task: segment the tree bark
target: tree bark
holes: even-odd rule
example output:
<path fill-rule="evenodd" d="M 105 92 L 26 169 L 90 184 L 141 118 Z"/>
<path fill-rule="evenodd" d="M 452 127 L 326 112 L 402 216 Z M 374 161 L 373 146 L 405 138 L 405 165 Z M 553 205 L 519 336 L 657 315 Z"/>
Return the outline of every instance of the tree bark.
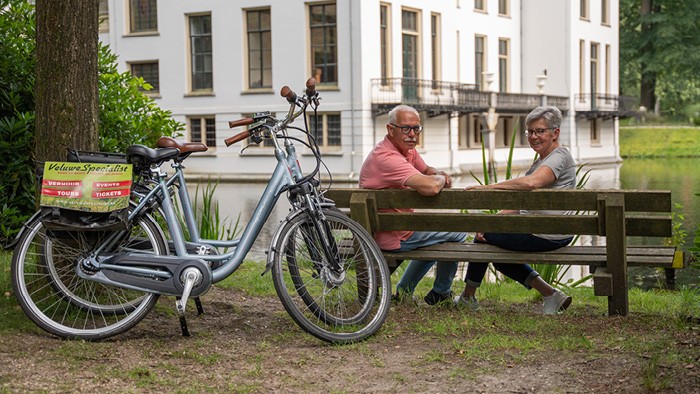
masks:
<path fill-rule="evenodd" d="M 36 30 L 37 50 L 35 97 L 36 107 L 36 126 L 34 152 L 36 161 L 64 161 L 67 147 L 85 150 L 96 150 L 98 146 L 97 124 L 98 120 L 98 69 L 97 61 L 98 39 L 98 0 L 36 0 Z"/>
<path fill-rule="evenodd" d="M 640 86 L 640 105 L 645 106 L 648 112 L 656 109 L 656 101 L 655 90 L 657 77 L 656 72 L 647 70 L 645 64 L 641 64 L 642 68 Z M 644 35 L 648 37 L 655 28 L 653 25 L 645 20 L 646 17 L 654 12 L 654 8 L 653 0 L 642 0 L 641 3 L 640 12 L 642 20 L 641 28 L 643 36 Z M 641 54 L 645 54 L 653 56 L 655 49 L 653 45 L 653 41 L 649 40 L 641 49 Z"/>

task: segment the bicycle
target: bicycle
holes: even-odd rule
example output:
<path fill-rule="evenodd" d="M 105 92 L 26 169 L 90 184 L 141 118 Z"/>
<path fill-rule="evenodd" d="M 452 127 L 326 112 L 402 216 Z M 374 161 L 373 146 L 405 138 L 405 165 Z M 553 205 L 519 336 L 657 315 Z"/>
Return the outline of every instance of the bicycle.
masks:
<path fill-rule="evenodd" d="M 272 143 L 277 164 L 250 220 L 239 238 L 224 240 L 200 240 L 185 181 L 182 163 L 191 153 L 207 150 L 203 144 L 179 142 L 168 138 L 159 140 L 157 149 L 134 144 L 127 149 L 126 156 L 138 177 L 132 190 L 127 229 L 112 231 L 60 231 L 46 226 L 39 212 L 30 218 L 18 235 L 11 265 L 13 289 L 21 307 L 32 321 L 46 331 L 59 337 L 92 340 L 104 339 L 128 331 L 149 313 L 161 295 L 174 296 L 183 334 L 189 335 L 185 315 L 188 299 L 201 297 L 214 284 L 233 274 L 240 266 L 281 194 L 285 192 L 292 208 L 276 230 L 270 245 L 264 274 L 271 270 L 275 290 L 286 311 L 303 330 L 322 340 L 333 343 L 349 343 L 362 340 L 374 334 L 384 322 L 389 309 L 390 281 L 388 269 L 381 252 L 369 233 L 323 197 L 318 176 L 322 161 L 318 146 L 306 123 L 307 106 L 316 111 L 320 98 L 313 77 L 307 81 L 304 96 L 298 96 L 286 86 L 280 91 L 291 106 L 283 119 L 277 119 L 268 111 L 229 123 L 229 127 L 249 126 L 245 130 L 225 140 L 226 147 L 249 138 L 256 144 L 268 138 Z M 306 175 L 301 171 L 293 141 L 308 146 L 316 158 L 316 168 Z M 186 242 L 174 208 L 174 196 L 177 192 L 190 239 Z M 168 239 L 153 215 L 158 210 L 167 225 Z M 170 161 L 176 175 L 168 177 L 160 166 Z M 290 125 L 299 115 L 304 115 L 305 128 L 298 128 Z M 289 134 L 290 128 L 306 134 L 307 142 Z M 218 254 L 216 248 L 233 248 L 230 252 Z"/>

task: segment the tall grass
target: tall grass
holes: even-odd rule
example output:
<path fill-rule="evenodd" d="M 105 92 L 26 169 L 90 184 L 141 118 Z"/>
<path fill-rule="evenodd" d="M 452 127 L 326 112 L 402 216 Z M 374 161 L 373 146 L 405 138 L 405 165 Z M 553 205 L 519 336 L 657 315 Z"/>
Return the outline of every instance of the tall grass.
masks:
<path fill-rule="evenodd" d="M 214 195 L 219 182 L 219 180 L 213 181 L 210 177 L 202 187 L 200 183 L 196 184 L 193 206 L 196 221 L 199 231 L 200 238 L 218 240 L 234 238 L 239 233 L 240 213 L 236 218 L 235 222 L 231 222 L 228 216 L 221 219 L 221 215 L 218 202 L 214 199 Z M 176 203 L 176 212 L 182 229 L 187 240 L 192 240 L 188 233 L 181 207 Z"/>

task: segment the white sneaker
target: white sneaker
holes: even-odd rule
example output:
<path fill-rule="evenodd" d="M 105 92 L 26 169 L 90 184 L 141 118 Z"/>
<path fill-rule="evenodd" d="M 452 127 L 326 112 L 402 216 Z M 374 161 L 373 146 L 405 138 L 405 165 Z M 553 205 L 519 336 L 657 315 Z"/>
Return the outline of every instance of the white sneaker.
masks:
<path fill-rule="evenodd" d="M 553 294 L 547 297 L 543 297 L 544 299 L 543 313 L 546 315 L 553 315 L 559 312 L 563 311 L 568 308 L 572 301 L 572 297 L 567 295 L 559 290 L 555 289 Z"/>
<path fill-rule="evenodd" d="M 470 296 L 466 298 L 464 298 L 459 295 L 455 297 L 453 301 L 456 306 L 460 307 L 465 306 L 471 310 L 472 311 L 478 311 L 480 308 L 478 301 L 474 296 Z"/>

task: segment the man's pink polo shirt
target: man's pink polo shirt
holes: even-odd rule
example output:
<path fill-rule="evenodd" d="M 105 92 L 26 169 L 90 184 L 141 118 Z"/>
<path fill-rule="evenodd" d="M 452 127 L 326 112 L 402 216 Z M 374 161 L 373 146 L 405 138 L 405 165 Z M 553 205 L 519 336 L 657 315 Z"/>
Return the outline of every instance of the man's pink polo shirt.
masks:
<path fill-rule="evenodd" d="M 406 156 L 402 155 L 390 140 L 386 137 L 377 144 L 364 161 L 360 172 L 359 183 L 360 188 L 375 189 L 409 189 L 404 183 L 413 175 L 425 172 L 428 167 L 416 150 L 412 149 L 407 152 Z M 408 239 L 414 231 L 394 231 L 392 232 L 375 232 L 374 238 L 381 250 L 393 250 L 400 248 L 400 241 Z M 388 209 L 383 211 L 412 212 L 412 209 Z"/>

